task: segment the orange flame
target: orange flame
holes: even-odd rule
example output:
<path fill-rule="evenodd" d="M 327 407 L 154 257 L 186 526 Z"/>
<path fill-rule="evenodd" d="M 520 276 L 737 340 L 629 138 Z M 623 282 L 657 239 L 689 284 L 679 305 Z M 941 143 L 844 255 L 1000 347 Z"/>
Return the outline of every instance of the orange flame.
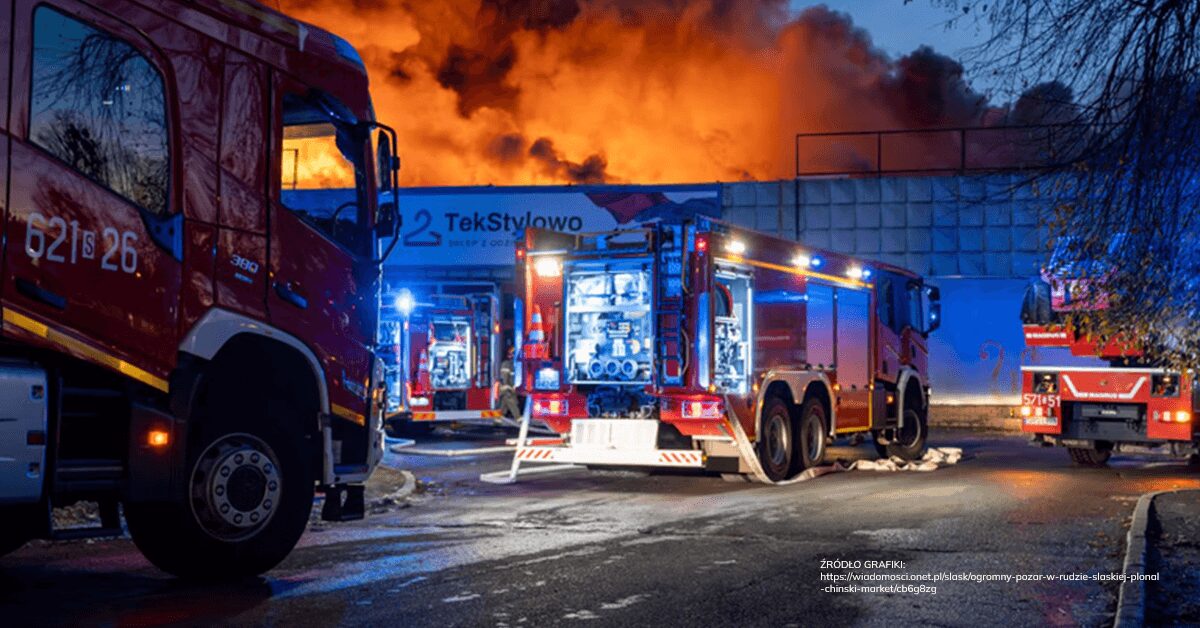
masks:
<path fill-rule="evenodd" d="M 393 0 L 282 0 L 282 10 L 347 38 L 361 53 L 371 74 L 373 97 L 379 118 L 399 131 L 404 185 L 577 183 L 605 181 L 650 183 L 783 178 L 793 176 L 793 132 L 975 124 L 987 113 L 986 102 L 963 82 L 960 65 L 925 48 L 894 62 L 874 47 L 866 33 L 854 27 L 848 17 L 819 6 L 791 16 L 782 0 L 448 0 L 434 3 Z M 848 157 L 812 152 L 811 158 L 843 163 Z"/>

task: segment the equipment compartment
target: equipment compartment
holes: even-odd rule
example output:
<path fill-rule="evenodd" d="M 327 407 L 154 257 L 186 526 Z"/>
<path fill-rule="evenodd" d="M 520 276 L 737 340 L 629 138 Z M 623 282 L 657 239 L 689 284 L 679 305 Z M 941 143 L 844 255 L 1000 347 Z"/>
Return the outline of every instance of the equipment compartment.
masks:
<path fill-rule="evenodd" d="M 654 323 L 652 313 L 652 275 L 650 261 L 639 260 L 599 265 L 580 263 L 570 266 L 565 283 L 566 365 L 569 381 L 574 384 L 650 383 L 653 370 Z"/>

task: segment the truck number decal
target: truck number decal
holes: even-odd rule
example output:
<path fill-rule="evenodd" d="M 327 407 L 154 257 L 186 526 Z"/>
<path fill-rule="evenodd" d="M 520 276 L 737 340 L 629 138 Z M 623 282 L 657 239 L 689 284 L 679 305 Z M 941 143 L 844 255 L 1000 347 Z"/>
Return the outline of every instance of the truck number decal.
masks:
<path fill-rule="evenodd" d="M 77 221 L 67 222 L 60 217 L 47 218 L 38 212 L 28 214 L 25 241 L 26 254 L 33 260 L 45 259 L 50 262 L 76 264 L 80 256 L 87 260 L 95 259 L 96 235 L 94 231 L 80 230 Z M 106 247 L 100 265 L 102 270 L 132 274 L 136 273 L 138 262 L 136 245 L 137 235 L 131 231 L 122 232 L 112 227 L 104 227 L 101 233 Z M 70 253 L 69 260 L 59 249 L 70 237 Z M 53 238 L 47 247 L 47 234 Z"/>
<path fill-rule="evenodd" d="M 55 252 L 65 240 L 67 236 L 67 226 L 65 221 L 59 217 L 54 217 L 49 220 L 49 225 L 51 229 L 58 228 L 58 235 L 51 244 L 46 253 L 46 260 L 60 263 L 66 261 L 62 255 Z"/>
<path fill-rule="evenodd" d="M 1044 406 L 1053 408 L 1059 406 L 1060 397 L 1058 395 L 1042 394 L 1024 393 L 1022 396 L 1022 404 L 1030 406 Z"/>

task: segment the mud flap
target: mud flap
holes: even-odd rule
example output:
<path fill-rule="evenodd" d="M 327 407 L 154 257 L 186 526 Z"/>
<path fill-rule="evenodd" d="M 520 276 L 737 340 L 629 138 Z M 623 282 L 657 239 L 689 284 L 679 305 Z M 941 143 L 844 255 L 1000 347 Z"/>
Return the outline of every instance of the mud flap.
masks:
<path fill-rule="evenodd" d="M 325 498 L 321 518 L 325 521 L 347 521 L 360 520 L 365 517 L 365 485 L 347 485 L 343 484 L 324 488 Z"/>

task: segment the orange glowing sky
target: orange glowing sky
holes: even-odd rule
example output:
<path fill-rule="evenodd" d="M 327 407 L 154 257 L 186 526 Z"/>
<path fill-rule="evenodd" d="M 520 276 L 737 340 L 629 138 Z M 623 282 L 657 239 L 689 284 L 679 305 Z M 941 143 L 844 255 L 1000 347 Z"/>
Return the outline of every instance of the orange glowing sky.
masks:
<path fill-rule="evenodd" d="M 343 36 L 358 48 L 369 68 L 376 113 L 399 132 L 404 185 L 452 185 L 617 182 L 653 183 L 785 178 L 793 175 L 793 133 L 805 131 L 976 125 L 991 115 L 986 102 L 963 82 L 961 65 L 924 47 L 898 60 L 886 56 L 844 15 L 818 6 L 793 15 L 782 0 L 449 0 L 429 3 L 412 0 L 283 0 L 283 11 Z M 855 156 L 822 154 L 833 165 L 847 165 Z"/>

